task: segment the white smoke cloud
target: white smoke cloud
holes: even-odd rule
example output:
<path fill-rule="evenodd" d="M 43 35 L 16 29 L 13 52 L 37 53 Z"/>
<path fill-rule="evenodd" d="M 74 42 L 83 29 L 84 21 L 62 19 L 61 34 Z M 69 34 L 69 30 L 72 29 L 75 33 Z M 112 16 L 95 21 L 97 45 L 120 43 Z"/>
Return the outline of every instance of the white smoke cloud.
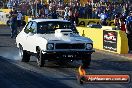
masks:
<path fill-rule="evenodd" d="M 15 48 L 15 49 L 13 47 L 3 47 L 3 49 L 1 49 L 1 51 L 0 51 L 0 56 L 1 56 L 8 59 L 11 59 L 11 60 L 20 60 L 19 52 L 18 49 Z M 2 50 L 3 50 L 3 51 Z"/>

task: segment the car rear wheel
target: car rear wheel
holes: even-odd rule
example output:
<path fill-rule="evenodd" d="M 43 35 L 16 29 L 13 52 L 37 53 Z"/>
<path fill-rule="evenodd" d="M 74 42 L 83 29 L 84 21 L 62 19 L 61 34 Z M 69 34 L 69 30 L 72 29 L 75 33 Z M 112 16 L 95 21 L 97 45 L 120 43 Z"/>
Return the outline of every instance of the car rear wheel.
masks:
<path fill-rule="evenodd" d="M 30 57 L 31 55 L 27 53 L 27 51 L 22 49 L 24 48 L 20 45 L 19 46 L 19 54 L 22 62 L 29 62 L 30 61 Z"/>
<path fill-rule="evenodd" d="M 44 57 L 44 55 L 43 55 L 41 50 L 39 50 L 41 49 L 37 50 L 37 63 L 39 67 L 44 67 L 45 62 Z"/>
<path fill-rule="evenodd" d="M 82 60 L 82 67 L 84 68 L 88 68 L 90 66 L 91 60 L 91 55 L 88 55 L 88 58 Z"/>

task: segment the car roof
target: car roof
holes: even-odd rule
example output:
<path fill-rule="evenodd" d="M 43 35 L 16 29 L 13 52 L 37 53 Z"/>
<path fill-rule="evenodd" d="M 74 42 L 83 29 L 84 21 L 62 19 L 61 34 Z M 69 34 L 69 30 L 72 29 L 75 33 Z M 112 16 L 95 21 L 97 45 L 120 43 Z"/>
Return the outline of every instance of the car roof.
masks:
<path fill-rule="evenodd" d="M 58 21 L 65 22 L 69 22 L 69 21 L 61 19 L 34 19 L 30 21 L 40 22 L 51 21 Z"/>

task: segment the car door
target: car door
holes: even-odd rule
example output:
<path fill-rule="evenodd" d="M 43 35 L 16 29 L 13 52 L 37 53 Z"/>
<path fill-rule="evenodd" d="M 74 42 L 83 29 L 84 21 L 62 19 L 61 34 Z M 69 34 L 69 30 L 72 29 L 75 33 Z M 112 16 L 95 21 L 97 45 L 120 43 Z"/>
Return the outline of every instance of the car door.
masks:
<path fill-rule="evenodd" d="M 29 35 L 30 30 L 32 23 L 33 22 L 29 22 L 26 26 L 22 35 L 21 34 L 21 38 L 22 42 L 21 40 L 22 43 L 21 43 L 23 47 L 23 49 L 28 51 L 28 40 L 27 39 Z"/>
<path fill-rule="evenodd" d="M 36 44 L 35 46 L 37 37 L 36 35 L 37 31 L 37 23 L 36 22 L 32 22 L 32 24 L 30 28 L 31 31 L 28 33 L 27 40 L 26 39 L 27 43 L 27 50 L 31 52 L 37 51 L 36 50 Z"/>

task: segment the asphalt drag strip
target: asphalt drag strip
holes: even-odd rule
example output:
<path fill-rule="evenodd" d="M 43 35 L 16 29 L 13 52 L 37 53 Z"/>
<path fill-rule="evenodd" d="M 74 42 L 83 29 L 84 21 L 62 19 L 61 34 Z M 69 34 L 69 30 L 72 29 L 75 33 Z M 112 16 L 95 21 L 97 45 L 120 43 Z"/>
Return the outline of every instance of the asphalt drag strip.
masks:
<path fill-rule="evenodd" d="M 76 75 L 77 71 L 78 73 L 78 67 L 80 66 L 81 62 L 77 61 L 65 64 L 64 64 L 61 66 L 53 62 L 48 62 L 47 60 L 45 67 L 38 67 L 36 62 L 36 58 L 32 57 L 31 56 L 31 61 L 27 63 L 21 62 L 18 52 L 18 48 L 17 48 L 13 46 L 7 47 L 4 46 L 0 47 L 0 55 L 2 55 L 0 60 L 2 60 L 0 63 L 4 61 L 5 62 L 7 62 L 15 66 L 11 68 L 18 68 L 23 70 L 29 73 L 34 73 L 35 75 L 30 74 L 32 76 L 29 82 L 30 83 L 26 82 L 28 84 L 25 84 L 24 80 L 28 80 L 26 79 L 21 79 L 22 81 L 18 83 L 18 84 L 22 84 L 20 87 L 17 85 L 17 87 L 15 88 L 23 88 L 21 86 L 24 88 L 43 88 L 45 87 L 41 87 L 39 83 L 38 82 L 42 81 L 43 83 L 41 85 L 45 85 L 45 81 L 42 80 L 49 79 L 50 84 L 46 83 L 48 86 L 47 88 L 51 88 L 50 83 L 52 84 L 52 82 L 55 83 L 54 85 L 56 85 L 57 84 L 54 81 L 58 80 L 57 85 L 59 85 L 61 84 L 63 86 L 58 86 L 53 88 L 61 88 L 66 85 L 66 88 L 89 88 L 87 87 L 94 88 L 113 88 L 111 87 L 118 88 L 131 88 L 132 84 L 131 83 L 125 84 L 87 84 L 81 85 L 77 82 Z M 131 78 L 132 77 L 131 72 L 132 74 L 132 68 L 131 70 L 132 64 L 132 62 L 130 61 L 125 61 L 127 62 L 121 61 L 113 61 L 112 59 L 116 58 L 114 56 L 110 59 L 112 60 L 106 59 L 111 56 L 107 55 L 103 55 L 97 58 L 95 53 L 93 56 L 92 54 L 92 60 L 91 65 L 89 69 L 86 69 L 87 74 L 130 74 Z M 12 79 L 16 81 L 17 81 L 16 77 L 17 76 L 19 77 L 21 72 L 17 72 L 13 74 L 16 75 L 15 78 L 12 77 L 8 80 L 7 78 L 5 81 L 1 81 L 8 84 L 6 81 L 9 81 L 9 85 L 10 84 L 14 85 L 10 80 Z M 40 80 L 36 81 L 33 76 L 41 78 Z M 33 85 L 35 85 L 34 83 L 32 84 L 32 80 L 34 80 L 33 82 L 36 82 L 36 86 Z M 7 67 L 10 67 L 8 68 L 9 70 L 11 66 L 8 65 Z M 7 87 L 8 88 L 14 88 L 16 87 Z M 2 66 L 0 66 L 1 68 L 5 68 L 0 64 Z M 2 88 L 1 84 L 0 87 L 1 88 Z M 14 69 L 15 70 L 17 71 L 18 70 Z M 2 72 L 4 71 L 2 70 L 1 70 Z M 23 76 L 23 74 L 20 75 Z M 26 86 L 23 86 L 24 84 Z M 5 88 L 7 88 L 6 87 L 2 87 Z M 6 74 L 8 75 L 7 72 Z M 25 73 L 24 76 L 25 78 Z M 7 65 L 6 63 L 5 65 Z M 12 73 L 11 71 L 10 73 Z M 13 75 L 9 75 L 11 76 Z M 1 77 L 0 79 L 2 79 Z M 30 82 L 31 80 L 31 84 Z M 5 52 L 2 52 L 3 51 Z M 130 67 L 127 67 L 128 66 Z M 36 75 L 37 74 L 39 75 Z"/>
<path fill-rule="evenodd" d="M 46 76 L 45 76 L 39 73 L 34 72 L 36 71 L 27 70 L 20 68 L 20 67 L 13 64 L 9 62 L 4 58 L 0 56 L 0 70 L 1 68 L 0 73 L 0 88 L 52 88 L 50 87 L 55 88 L 72 88 L 62 83 L 58 80 L 55 79 L 57 78 L 53 78 Z"/>

